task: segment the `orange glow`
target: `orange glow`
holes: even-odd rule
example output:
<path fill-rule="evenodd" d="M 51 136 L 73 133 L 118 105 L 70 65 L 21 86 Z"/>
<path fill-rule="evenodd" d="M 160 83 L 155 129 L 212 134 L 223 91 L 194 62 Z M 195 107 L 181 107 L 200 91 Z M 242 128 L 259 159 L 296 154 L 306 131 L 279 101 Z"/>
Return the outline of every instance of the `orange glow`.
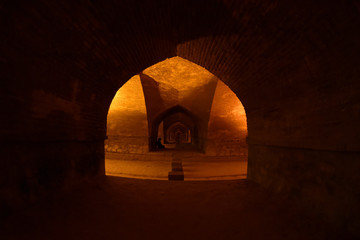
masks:
<path fill-rule="evenodd" d="M 107 130 L 109 135 L 143 136 L 141 135 L 147 136 L 147 119 L 145 101 L 142 86 L 140 81 L 140 77 L 136 75 L 123 85 L 117 92 L 110 106 L 108 113 Z"/>
<path fill-rule="evenodd" d="M 221 81 L 207 70 L 191 62 L 179 57 L 174 57 L 163 61 L 144 70 L 142 74 L 134 76 L 119 89 L 114 98 L 108 111 L 107 140 L 105 145 L 106 157 L 106 174 L 111 175 L 149 179 L 160 179 L 167 180 L 172 160 L 187 156 L 182 160 L 186 180 L 235 179 L 246 177 L 246 157 L 244 148 L 248 149 L 245 142 L 247 131 L 245 110 L 236 95 Z M 151 125 L 158 116 L 163 116 L 157 124 L 156 137 L 162 138 L 162 142 L 166 147 L 165 151 L 149 152 L 149 140 L 153 135 Z M 186 115 L 178 113 L 167 116 L 161 114 L 178 106 L 184 108 L 195 116 L 196 122 Z M 198 138 L 202 141 L 206 154 L 194 152 L 190 146 L 199 143 Z M 171 148 L 175 149 L 176 155 L 171 152 Z M 182 153 L 176 153 L 179 149 Z"/>
<path fill-rule="evenodd" d="M 245 110 L 239 99 L 231 89 L 219 80 L 214 95 L 208 127 L 208 141 L 207 154 L 211 155 L 224 156 L 230 155 L 235 156 L 247 156 L 247 150 L 246 140 L 247 132 L 247 124 Z"/>
<path fill-rule="evenodd" d="M 209 128 L 213 128 L 215 131 L 215 128 L 223 134 L 234 136 L 236 133 L 247 134 L 246 114 L 244 108 L 240 101 L 235 94 L 229 87 L 219 80 L 214 96 L 209 123 Z M 210 135 L 216 133 L 209 130 Z M 212 137 L 211 135 L 208 137 Z"/>
<path fill-rule="evenodd" d="M 107 152 L 128 153 L 144 153 L 148 152 L 148 139 L 147 116 L 144 96 L 139 76 L 134 76 L 118 90 L 113 100 L 108 112 L 107 125 L 107 133 L 108 139 L 105 143 L 105 149 Z"/>
<path fill-rule="evenodd" d="M 174 57 L 165 60 L 154 65 L 150 67 L 143 71 L 147 75 L 151 77 L 159 83 L 160 96 L 164 99 L 168 98 L 169 91 L 174 88 L 178 93 L 178 98 L 177 100 L 181 102 L 185 100 L 192 94 L 194 90 L 201 90 L 202 87 L 218 79 L 211 73 L 202 67 L 187 60 L 180 57 Z"/>
<path fill-rule="evenodd" d="M 119 89 L 114 97 L 110 106 L 109 111 L 110 114 L 115 111 L 124 111 L 129 110 L 138 111 L 142 113 L 146 114 L 145 100 L 144 98 L 142 86 L 140 80 L 140 76 L 136 75 L 129 80 Z"/>

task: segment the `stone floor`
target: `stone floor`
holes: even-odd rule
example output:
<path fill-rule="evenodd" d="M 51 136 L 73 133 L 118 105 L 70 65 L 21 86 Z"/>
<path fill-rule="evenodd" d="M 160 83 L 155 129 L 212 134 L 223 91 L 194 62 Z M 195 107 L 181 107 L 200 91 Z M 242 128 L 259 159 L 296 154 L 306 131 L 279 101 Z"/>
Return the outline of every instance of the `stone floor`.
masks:
<path fill-rule="evenodd" d="M 347 239 L 343 236 L 337 235 L 327 228 L 318 218 L 307 213 L 297 205 L 281 196 L 267 192 L 257 185 L 246 180 L 212 181 L 166 181 L 135 179 L 108 176 L 99 183 L 83 185 L 80 189 L 50 197 L 26 210 L 12 216 L 0 225 L 0 235 L 2 240 L 25 239 L 47 240 L 68 239 L 173 239 L 223 239 L 230 240 L 235 239 L 258 240 L 284 239 L 288 240 L 305 239 Z"/>
<path fill-rule="evenodd" d="M 168 180 L 168 172 L 171 171 L 171 161 L 174 159 L 181 159 L 184 173 L 184 180 L 227 180 L 242 179 L 246 178 L 247 168 L 247 156 L 234 156 L 230 157 L 208 156 L 199 152 L 187 151 L 165 150 L 166 151 L 154 152 L 146 154 L 129 154 L 113 153 L 107 152 L 105 164 L 107 175 L 135 178 L 149 179 Z"/>

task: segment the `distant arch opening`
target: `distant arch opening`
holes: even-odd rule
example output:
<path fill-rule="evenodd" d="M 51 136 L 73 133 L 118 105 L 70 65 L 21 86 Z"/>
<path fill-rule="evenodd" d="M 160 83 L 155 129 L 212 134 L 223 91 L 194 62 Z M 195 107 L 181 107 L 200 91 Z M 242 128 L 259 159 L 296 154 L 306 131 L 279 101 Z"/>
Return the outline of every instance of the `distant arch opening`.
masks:
<path fill-rule="evenodd" d="M 158 150 L 156 146 L 156 141 L 159 137 L 159 128 L 162 122 L 163 134 L 160 136 L 163 136 L 165 147 L 169 149 L 187 149 L 200 150 L 199 131 L 199 125 L 197 117 L 187 109 L 178 105 L 166 110 L 157 116 L 153 122 L 151 126 L 152 128 L 150 133 L 149 150 L 154 151 Z"/>
<path fill-rule="evenodd" d="M 187 126 L 183 123 L 179 121 L 174 123 L 164 130 L 165 136 L 164 141 L 168 144 L 174 144 L 178 145 L 185 144 L 191 144 L 191 135 L 193 131 Z"/>

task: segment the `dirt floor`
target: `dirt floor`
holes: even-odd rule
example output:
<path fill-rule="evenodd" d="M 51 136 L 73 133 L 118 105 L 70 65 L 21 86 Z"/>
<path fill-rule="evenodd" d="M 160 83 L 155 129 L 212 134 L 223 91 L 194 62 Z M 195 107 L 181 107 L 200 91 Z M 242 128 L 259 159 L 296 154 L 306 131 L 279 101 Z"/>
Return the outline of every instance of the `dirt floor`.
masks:
<path fill-rule="evenodd" d="M 171 170 L 171 161 L 174 159 L 181 160 L 183 168 L 184 176 L 184 181 L 203 180 L 224 180 L 245 179 L 247 174 L 247 156 L 207 156 L 204 154 L 192 151 L 187 151 L 165 150 L 167 151 L 153 152 L 146 154 L 132 154 L 114 153 L 106 152 L 105 159 L 106 175 L 135 178 L 148 179 L 168 180 L 168 174 Z"/>
<path fill-rule="evenodd" d="M 38 240 L 47 239 L 154 239 L 247 239 L 284 239 L 288 240 L 305 239 L 347 239 L 330 232 L 319 219 L 306 213 L 296 204 L 278 195 L 267 192 L 257 185 L 246 180 L 212 181 L 168 181 L 133 179 L 108 176 L 98 184 L 88 184 L 65 194 L 59 194 L 11 217 L 1 224 L 0 235 L 2 240 L 15 239 L 34 239 Z"/>

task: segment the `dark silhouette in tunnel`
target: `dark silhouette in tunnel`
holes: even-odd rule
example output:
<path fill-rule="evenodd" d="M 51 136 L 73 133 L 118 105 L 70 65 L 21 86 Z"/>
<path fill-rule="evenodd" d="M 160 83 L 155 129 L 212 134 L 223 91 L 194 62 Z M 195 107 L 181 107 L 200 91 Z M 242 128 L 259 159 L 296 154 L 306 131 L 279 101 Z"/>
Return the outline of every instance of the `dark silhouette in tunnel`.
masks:
<path fill-rule="evenodd" d="M 162 138 L 158 138 L 157 143 L 157 149 L 163 149 L 166 147 L 162 144 L 161 139 Z"/>

